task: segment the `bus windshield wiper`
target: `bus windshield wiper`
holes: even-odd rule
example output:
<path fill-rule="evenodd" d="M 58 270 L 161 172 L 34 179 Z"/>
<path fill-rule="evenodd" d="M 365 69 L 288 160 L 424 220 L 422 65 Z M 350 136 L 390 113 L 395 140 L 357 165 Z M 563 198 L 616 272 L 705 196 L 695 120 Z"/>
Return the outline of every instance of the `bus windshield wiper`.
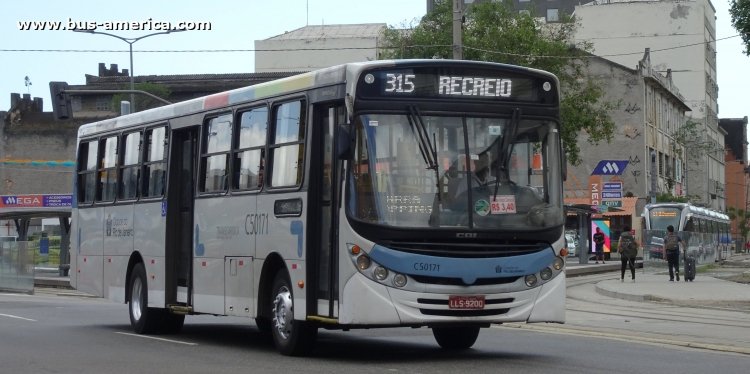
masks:
<path fill-rule="evenodd" d="M 409 124 L 417 139 L 418 143 L 418 147 L 423 159 L 427 165 L 427 169 L 433 169 L 437 172 L 438 167 L 436 149 L 430 141 L 428 133 L 418 109 L 414 106 L 408 106 L 409 113 L 408 117 Z"/>
<path fill-rule="evenodd" d="M 521 110 L 518 107 L 513 110 L 511 121 L 504 128 L 501 142 L 497 142 L 498 153 L 497 158 L 497 165 L 493 201 L 497 201 L 496 200 L 501 178 L 501 173 L 506 173 L 505 177 L 509 178 L 507 169 L 505 166 L 509 159 L 511 149 L 511 145 L 516 136 L 517 131 L 520 121 Z"/>
<path fill-rule="evenodd" d="M 418 142 L 418 148 L 428 169 L 434 170 L 436 180 L 438 207 L 438 211 L 442 210 L 441 192 L 442 192 L 440 177 L 438 167 L 436 147 L 437 148 L 435 135 L 433 132 L 433 142 L 431 143 L 427 130 L 422 117 L 417 107 L 413 105 L 408 107 L 408 117 L 409 124 Z"/>

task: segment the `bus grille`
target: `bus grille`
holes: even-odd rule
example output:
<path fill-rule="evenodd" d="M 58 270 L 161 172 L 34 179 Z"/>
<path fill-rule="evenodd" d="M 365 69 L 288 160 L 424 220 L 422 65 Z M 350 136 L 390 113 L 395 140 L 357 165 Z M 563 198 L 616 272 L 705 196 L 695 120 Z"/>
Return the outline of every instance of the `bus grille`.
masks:
<path fill-rule="evenodd" d="M 460 278 L 453 278 L 437 277 L 418 275 L 408 275 L 418 282 L 425 284 L 457 286 L 466 286 L 467 284 Z M 480 278 L 470 285 L 496 285 L 513 283 L 521 277 L 498 277 L 496 278 Z"/>
<path fill-rule="evenodd" d="M 378 243 L 384 246 L 391 249 L 403 252 L 440 257 L 473 258 L 508 257 L 534 253 L 548 249 L 549 245 L 544 243 L 522 244 L 500 244 L 491 242 L 481 243 L 439 243 L 388 241 Z"/>

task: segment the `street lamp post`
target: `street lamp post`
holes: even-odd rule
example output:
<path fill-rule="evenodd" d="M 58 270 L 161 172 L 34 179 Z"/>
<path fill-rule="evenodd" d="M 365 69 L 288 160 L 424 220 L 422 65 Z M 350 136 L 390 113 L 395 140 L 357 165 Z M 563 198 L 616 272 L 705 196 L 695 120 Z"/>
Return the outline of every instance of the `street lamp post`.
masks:
<path fill-rule="evenodd" d="M 133 44 L 140 40 L 144 39 L 151 36 L 163 34 L 170 34 L 170 33 L 186 31 L 187 30 L 171 30 L 158 32 L 149 34 L 134 38 L 129 38 L 123 37 L 109 33 L 96 31 L 92 30 L 74 30 L 72 31 L 93 34 L 98 34 L 105 35 L 119 39 L 129 44 L 129 48 L 130 68 L 129 72 L 130 80 L 130 91 L 134 90 L 134 82 L 133 59 Z M 130 97 L 132 112 L 135 112 L 134 93 L 131 92 Z"/>

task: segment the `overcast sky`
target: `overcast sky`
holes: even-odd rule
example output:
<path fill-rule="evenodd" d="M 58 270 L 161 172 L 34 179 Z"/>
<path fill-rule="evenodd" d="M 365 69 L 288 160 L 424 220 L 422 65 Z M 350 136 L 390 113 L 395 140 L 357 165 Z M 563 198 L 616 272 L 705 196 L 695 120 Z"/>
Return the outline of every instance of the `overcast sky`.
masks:
<path fill-rule="evenodd" d="M 211 22 L 211 31 L 193 31 L 148 37 L 134 44 L 134 75 L 148 75 L 216 73 L 246 73 L 254 71 L 254 52 L 138 52 L 150 50 L 181 50 L 254 49 L 254 40 L 262 40 L 309 24 L 384 23 L 397 26 L 414 21 L 425 13 L 426 0 L 211 0 L 154 1 L 132 0 L 119 2 L 85 1 L 28 0 L 12 6 L 5 5 L 0 17 L 0 111 L 10 107 L 10 93 L 29 93 L 34 97 L 44 97 L 45 110 L 50 111 L 48 81 L 66 81 L 71 84 L 84 84 L 86 74 L 97 75 L 99 63 L 118 64 L 120 69 L 129 68 L 128 44 L 112 37 L 64 31 L 21 31 L 17 23 L 25 21 L 60 21 L 64 27 L 70 21 L 78 23 L 133 22 Z M 717 15 L 717 50 L 720 118 L 736 118 L 748 115 L 747 94 L 744 89 L 750 86 L 750 58 L 742 54 L 742 43 L 739 37 L 721 40 L 738 34 L 730 25 L 729 0 L 713 0 Z M 123 37 L 138 37 L 155 31 L 111 31 Z M 39 52 L 15 52 L 14 49 L 44 50 Z M 76 52 L 72 50 L 92 50 L 96 52 Z M 32 85 L 24 84 L 27 75 Z M 105 50 L 121 52 L 100 52 Z"/>

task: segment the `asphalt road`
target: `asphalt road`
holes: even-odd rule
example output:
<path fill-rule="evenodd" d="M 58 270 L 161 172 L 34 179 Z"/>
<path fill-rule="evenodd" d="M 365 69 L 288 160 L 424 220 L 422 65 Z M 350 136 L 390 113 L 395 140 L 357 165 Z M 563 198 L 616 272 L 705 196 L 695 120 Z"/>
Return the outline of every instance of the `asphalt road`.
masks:
<path fill-rule="evenodd" d="M 257 330 L 251 321 L 232 317 L 188 316 L 183 333 L 176 335 L 144 336 L 131 334 L 126 306 L 102 300 L 68 295 L 63 291 L 31 295 L 0 294 L 0 373 L 233 373 L 243 372 L 260 373 L 458 373 L 462 372 L 483 373 L 662 373 L 666 372 L 689 373 L 746 373 L 750 365 L 750 356 L 702 349 L 697 349 L 625 335 L 616 335 L 617 327 L 609 335 L 595 336 L 577 334 L 575 329 L 559 330 L 557 325 L 531 330 L 522 325 L 484 329 L 473 349 L 456 353 L 443 351 L 437 346 L 429 330 L 403 328 L 344 331 L 321 331 L 317 347 L 311 357 L 298 358 L 279 356 L 268 338 Z M 577 320 L 577 312 L 569 312 Z"/>

